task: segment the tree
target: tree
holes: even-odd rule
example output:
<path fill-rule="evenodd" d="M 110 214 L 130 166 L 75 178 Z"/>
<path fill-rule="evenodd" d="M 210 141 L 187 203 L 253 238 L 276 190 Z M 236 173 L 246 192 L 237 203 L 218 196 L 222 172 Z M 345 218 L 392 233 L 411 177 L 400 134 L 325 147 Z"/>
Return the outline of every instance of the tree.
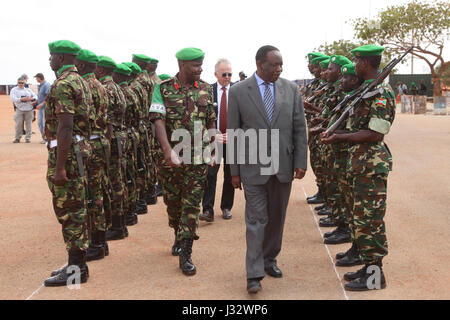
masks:
<path fill-rule="evenodd" d="M 446 70 L 450 61 L 444 61 L 443 54 L 444 44 L 450 34 L 450 2 L 446 1 L 441 2 L 435 1 L 431 4 L 415 0 L 407 4 L 396 6 L 391 6 L 380 12 L 375 19 L 360 18 L 353 21 L 357 39 L 367 42 L 374 43 L 384 46 L 390 54 L 398 55 L 407 50 L 410 46 L 414 47 L 412 54 L 416 57 L 425 61 L 429 65 L 434 85 L 434 95 L 438 96 L 442 95 L 440 82 L 442 76 L 440 72 Z M 438 70 L 436 67 L 438 62 L 441 66 Z"/>

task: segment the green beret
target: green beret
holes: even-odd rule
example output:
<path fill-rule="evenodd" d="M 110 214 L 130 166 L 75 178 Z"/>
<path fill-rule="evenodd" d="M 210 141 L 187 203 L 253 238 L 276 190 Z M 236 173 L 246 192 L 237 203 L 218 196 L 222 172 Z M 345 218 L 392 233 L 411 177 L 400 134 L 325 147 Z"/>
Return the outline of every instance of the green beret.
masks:
<path fill-rule="evenodd" d="M 310 52 L 312 53 L 308 53 L 308 60 L 311 62 L 312 59 L 322 56 L 323 56 L 325 55 L 319 52 Z"/>
<path fill-rule="evenodd" d="M 52 42 L 48 44 L 49 49 L 50 53 L 61 53 L 68 54 L 77 55 L 81 49 L 81 47 L 76 44 L 75 43 L 68 40 L 60 40 L 58 41 Z"/>
<path fill-rule="evenodd" d="M 114 69 L 116 66 L 116 62 L 115 64 L 114 60 L 109 57 L 105 56 L 99 56 L 97 65 L 101 67 L 110 68 Z"/>
<path fill-rule="evenodd" d="M 351 51 L 352 54 L 357 57 L 374 56 L 380 56 L 385 49 L 385 48 L 381 46 L 371 45 L 365 45 L 359 47 L 352 50 Z"/>
<path fill-rule="evenodd" d="M 160 74 L 159 77 L 162 81 L 166 80 L 171 78 L 171 76 L 167 74 Z"/>
<path fill-rule="evenodd" d="M 329 64 L 331 60 L 329 57 L 328 59 L 321 61 L 319 64 L 322 69 L 327 69 Z"/>
<path fill-rule="evenodd" d="M 97 56 L 92 52 L 88 50 L 84 49 L 83 49 L 78 53 L 77 58 L 79 60 L 80 60 L 93 63 L 98 63 L 99 60 Z"/>
<path fill-rule="evenodd" d="M 149 63 L 153 63 L 150 61 L 155 60 L 143 54 L 133 54 L 132 57 L 133 60 L 136 60 L 142 62 Z"/>
<path fill-rule="evenodd" d="M 341 72 L 343 75 L 348 74 L 352 75 L 356 75 L 355 67 L 353 63 L 348 63 L 350 64 L 343 65 L 341 69 Z"/>
<path fill-rule="evenodd" d="M 190 47 L 182 49 L 176 53 L 176 58 L 179 60 L 187 61 L 198 60 L 203 60 L 205 54 L 201 49 Z"/>
<path fill-rule="evenodd" d="M 130 62 L 123 62 L 125 63 L 121 63 L 123 64 L 130 68 L 132 72 L 132 73 L 137 74 L 141 73 L 142 71 L 142 70 L 136 63 Z"/>
<path fill-rule="evenodd" d="M 312 63 L 315 65 L 317 65 L 322 61 L 329 59 L 330 57 L 326 55 L 323 55 L 312 59 L 311 62 Z"/>
<path fill-rule="evenodd" d="M 346 65 L 351 63 L 351 60 L 350 60 L 344 56 L 338 55 L 333 55 L 332 54 L 330 63 L 331 62 L 340 66 Z"/>
<path fill-rule="evenodd" d="M 115 74 L 116 73 L 127 75 L 130 75 L 132 71 L 129 67 L 124 64 L 117 64 L 115 69 L 114 70 Z"/>

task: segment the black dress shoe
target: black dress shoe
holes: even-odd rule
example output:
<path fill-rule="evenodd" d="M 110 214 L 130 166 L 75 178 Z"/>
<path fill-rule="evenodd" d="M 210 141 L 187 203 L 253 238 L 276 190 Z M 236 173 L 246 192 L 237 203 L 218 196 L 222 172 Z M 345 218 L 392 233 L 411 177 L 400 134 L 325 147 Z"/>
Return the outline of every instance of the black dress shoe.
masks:
<path fill-rule="evenodd" d="M 265 267 L 265 272 L 269 275 L 276 278 L 280 278 L 282 277 L 282 273 L 280 269 L 278 268 L 276 264 L 272 264 L 271 266 Z"/>
<path fill-rule="evenodd" d="M 308 196 L 307 199 L 308 200 L 318 197 L 320 193 L 320 191 L 317 192 L 317 193 L 312 196 Z"/>
<path fill-rule="evenodd" d="M 320 219 L 319 224 L 320 227 L 335 227 L 336 225 L 335 223 L 331 217 L 326 217 L 328 218 Z"/>
<path fill-rule="evenodd" d="M 255 294 L 262 290 L 262 287 L 259 279 L 247 279 L 247 290 L 249 294 Z"/>
<path fill-rule="evenodd" d="M 212 222 L 214 221 L 214 214 L 208 210 L 206 210 L 201 214 L 199 216 L 199 220 L 203 221 Z"/>
<path fill-rule="evenodd" d="M 232 218 L 232 215 L 229 209 L 223 209 L 222 211 L 222 215 L 223 219 L 228 220 Z"/>

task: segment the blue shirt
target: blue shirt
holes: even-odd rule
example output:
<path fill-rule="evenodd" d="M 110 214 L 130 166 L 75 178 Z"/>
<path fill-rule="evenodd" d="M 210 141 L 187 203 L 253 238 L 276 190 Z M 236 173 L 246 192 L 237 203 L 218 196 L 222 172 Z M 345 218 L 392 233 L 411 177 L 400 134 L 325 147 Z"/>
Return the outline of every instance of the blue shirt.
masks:
<path fill-rule="evenodd" d="M 46 98 L 50 90 L 51 85 L 50 84 L 49 82 L 44 80 L 44 82 L 38 86 L 38 104 L 42 103 Z"/>
<path fill-rule="evenodd" d="M 265 84 L 262 83 L 266 82 L 258 76 L 256 72 L 254 73 L 260 91 L 263 102 L 264 100 L 264 96 L 265 88 L 266 88 Z M 274 88 L 274 83 L 269 83 L 270 92 L 271 92 L 273 100 L 275 103 Z"/>

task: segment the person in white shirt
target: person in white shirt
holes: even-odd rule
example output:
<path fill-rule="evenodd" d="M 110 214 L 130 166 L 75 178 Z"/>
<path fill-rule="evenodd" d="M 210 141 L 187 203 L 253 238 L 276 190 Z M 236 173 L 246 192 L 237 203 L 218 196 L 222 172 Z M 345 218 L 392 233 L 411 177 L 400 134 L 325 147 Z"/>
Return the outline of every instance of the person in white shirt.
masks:
<path fill-rule="evenodd" d="M 13 88 L 10 93 L 10 97 L 12 101 L 16 107 L 16 111 L 14 116 L 15 124 L 15 139 L 12 143 L 19 143 L 23 132 L 23 124 L 25 121 L 26 135 L 26 143 L 30 143 L 30 140 L 32 132 L 33 110 L 33 106 L 36 102 L 37 98 L 36 94 L 30 89 L 25 87 L 26 80 L 19 78 L 18 81 L 18 86 Z"/>
<path fill-rule="evenodd" d="M 234 195 L 235 191 L 231 182 L 231 177 L 230 166 L 226 162 L 226 150 L 227 136 L 226 132 L 227 124 L 228 94 L 230 87 L 234 83 L 231 83 L 232 72 L 231 63 L 225 59 L 220 59 L 215 66 L 215 75 L 217 82 L 212 85 L 213 91 L 214 101 L 217 105 L 215 109 L 217 117 L 217 128 L 220 132 L 216 136 L 216 141 L 222 145 L 223 149 L 219 148 L 219 159 L 224 161 L 224 178 L 220 208 L 222 212 L 222 218 L 228 220 L 232 218 L 231 210 L 234 202 Z M 214 222 L 214 206 L 217 180 L 217 176 L 220 166 L 220 161 L 218 165 L 208 168 L 207 182 L 202 203 L 203 207 L 203 213 L 198 216 L 201 221 Z"/>

